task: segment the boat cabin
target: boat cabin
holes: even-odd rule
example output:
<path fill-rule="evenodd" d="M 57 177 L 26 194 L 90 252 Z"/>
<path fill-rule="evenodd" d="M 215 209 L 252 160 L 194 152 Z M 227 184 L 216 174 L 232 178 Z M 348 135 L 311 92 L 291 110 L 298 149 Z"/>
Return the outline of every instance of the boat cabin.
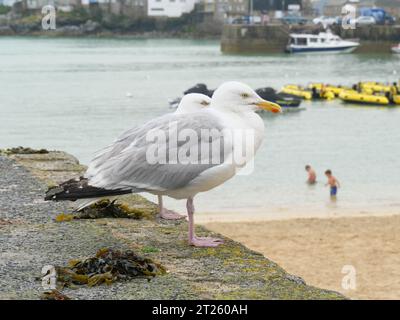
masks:
<path fill-rule="evenodd" d="M 333 34 L 327 33 L 321 33 L 317 35 L 307 34 L 291 34 L 290 37 L 289 41 L 289 45 L 308 46 L 318 45 L 317 46 L 323 45 L 329 43 L 333 43 L 342 41 L 342 39 L 338 36 Z"/>

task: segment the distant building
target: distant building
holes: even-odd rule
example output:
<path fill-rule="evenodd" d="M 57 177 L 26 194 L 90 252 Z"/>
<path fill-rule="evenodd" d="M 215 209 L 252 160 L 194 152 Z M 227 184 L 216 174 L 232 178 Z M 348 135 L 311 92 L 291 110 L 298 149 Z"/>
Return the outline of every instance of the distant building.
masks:
<path fill-rule="evenodd" d="M 103 11 L 118 15 L 124 15 L 130 17 L 142 17 L 147 15 L 147 0 L 81 0 L 82 6 L 85 7 L 95 7 L 100 9 Z"/>
<path fill-rule="evenodd" d="M 400 1 L 398 0 L 376 0 L 375 3 L 376 6 L 384 9 L 389 13 L 392 15 L 397 17 L 400 18 Z"/>
<path fill-rule="evenodd" d="M 26 0 L 26 8 L 32 10 L 40 9 L 45 6 L 50 4 L 51 5 L 55 5 L 55 1 L 49 0 Z"/>
<path fill-rule="evenodd" d="M 236 18 L 240 18 L 241 17 L 249 14 L 249 0 L 202 0 L 200 3 L 201 8 L 200 10 L 204 15 L 216 20 L 227 22 Z"/>
<path fill-rule="evenodd" d="M 147 7 L 147 12 L 148 16 L 170 17 L 170 18 L 183 16 L 181 15 L 192 12 L 196 4 L 196 0 L 148 0 Z"/>
<path fill-rule="evenodd" d="M 148 5 L 147 7 L 148 0 L 125 0 L 125 4 L 123 10 L 124 15 L 126 15 L 130 17 L 140 17 L 147 16 L 147 11 Z"/>
<path fill-rule="evenodd" d="M 24 9 L 34 10 L 41 9 L 43 6 L 48 5 L 53 5 L 60 8 L 64 8 L 66 12 L 68 10 L 67 8 L 73 9 L 73 7 L 80 5 L 81 1 L 82 0 L 0 0 L 0 4 L 2 4 L 5 6 L 12 6 L 19 1 L 22 5 Z"/>
<path fill-rule="evenodd" d="M 302 0 L 253 0 L 253 9 L 256 11 L 285 11 L 289 10 L 290 6 L 295 5 L 299 6 L 301 9 L 302 5 Z"/>
<path fill-rule="evenodd" d="M 329 16 L 337 16 L 341 14 L 342 10 L 342 9 L 346 4 L 350 4 L 357 7 L 357 8 L 366 7 L 371 7 L 375 6 L 378 1 L 374 0 L 363 0 L 356 2 L 358 1 L 350 0 L 321 0 L 323 1 L 318 1 L 316 2 L 320 4 L 320 11 L 322 11 L 321 14 Z"/>

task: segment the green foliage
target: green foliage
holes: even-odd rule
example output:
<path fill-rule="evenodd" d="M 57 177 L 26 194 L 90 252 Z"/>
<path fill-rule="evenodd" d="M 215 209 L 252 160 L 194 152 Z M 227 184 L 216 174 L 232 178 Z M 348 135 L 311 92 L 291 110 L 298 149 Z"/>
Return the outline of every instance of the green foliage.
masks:
<path fill-rule="evenodd" d="M 90 15 L 89 14 L 85 9 L 81 8 L 78 8 L 70 12 L 57 12 L 57 24 L 60 25 L 77 25 L 84 24 L 86 21 L 90 19 Z"/>
<path fill-rule="evenodd" d="M 159 249 L 151 246 L 146 246 L 144 247 L 140 250 L 144 253 L 156 253 L 160 251 Z"/>
<path fill-rule="evenodd" d="M 7 14 L 11 9 L 12 8 L 7 6 L 1 5 L 0 6 L 0 15 L 3 14 Z"/>
<path fill-rule="evenodd" d="M 64 12 L 58 11 L 56 20 L 57 26 L 80 26 L 84 25 L 90 20 L 99 23 L 98 31 L 118 33 L 133 33 L 156 32 L 176 34 L 180 34 L 185 33 L 194 34 L 198 32 L 199 23 L 194 13 L 186 14 L 178 18 L 158 18 L 143 16 L 131 17 L 123 14 L 121 15 L 111 13 L 97 5 L 91 5 L 89 9 L 81 7 L 69 12 Z M 24 12 L 22 17 L 16 20 L 11 24 L 16 26 L 17 31 L 28 33 L 32 31 L 40 31 L 42 15 L 36 11 L 29 10 Z"/>

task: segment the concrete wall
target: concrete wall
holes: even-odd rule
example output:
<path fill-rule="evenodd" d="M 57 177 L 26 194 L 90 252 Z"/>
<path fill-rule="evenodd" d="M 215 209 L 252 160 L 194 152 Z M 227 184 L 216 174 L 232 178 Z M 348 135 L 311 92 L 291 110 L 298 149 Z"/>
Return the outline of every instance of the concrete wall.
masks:
<path fill-rule="evenodd" d="M 223 32 L 221 39 L 221 50 L 225 53 L 279 53 L 283 52 L 288 41 L 288 33 L 300 31 L 283 25 L 270 25 L 266 26 L 256 25 L 252 26 L 242 25 L 224 25 Z M 356 38 L 360 39 L 361 47 L 355 52 L 364 53 L 385 52 L 389 53 L 392 46 L 400 41 L 400 26 L 367 26 L 365 27 L 359 27 L 354 30 L 345 30 L 339 27 L 332 31 L 344 38 Z M 314 25 L 309 27 L 301 27 L 302 31 L 318 33 Z"/>
<path fill-rule="evenodd" d="M 333 31 L 343 38 L 355 38 L 359 39 L 361 44 L 359 48 L 354 52 L 359 53 L 378 53 L 391 52 L 391 47 L 396 43 L 400 42 L 400 25 L 396 26 L 371 26 L 359 27 L 353 30 L 345 30 L 342 28 L 338 27 Z"/>
<path fill-rule="evenodd" d="M 263 26 L 229 25 L 224 25 L 221 41 L 221 50 L 225 53 L 278 53 L 283 52 L 288 40 L 288 30 L 283 26 Z"/>

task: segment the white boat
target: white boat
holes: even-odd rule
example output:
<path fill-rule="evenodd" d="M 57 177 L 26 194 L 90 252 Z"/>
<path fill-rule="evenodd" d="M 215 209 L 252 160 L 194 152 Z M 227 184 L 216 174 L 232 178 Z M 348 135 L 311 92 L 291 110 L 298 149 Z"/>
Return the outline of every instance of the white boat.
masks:
<path fill-rule="evenodd" d="M 285 50 L 290 53 L 308 53 L 312 52 L 321 53 L 349 53 L 355 50 L 359 45 L 359 43 L 355 41 L 344 40 L 330 32 L 322 32 L 316 35 L 312 34 L 290 34 L 289 42 Z"/>
<path fill-rule="evenodd" d="M 400 54 L 400 42 L 397 46 L 393 46 L 392 48 L 392 52 L 399 54 Z"/>

